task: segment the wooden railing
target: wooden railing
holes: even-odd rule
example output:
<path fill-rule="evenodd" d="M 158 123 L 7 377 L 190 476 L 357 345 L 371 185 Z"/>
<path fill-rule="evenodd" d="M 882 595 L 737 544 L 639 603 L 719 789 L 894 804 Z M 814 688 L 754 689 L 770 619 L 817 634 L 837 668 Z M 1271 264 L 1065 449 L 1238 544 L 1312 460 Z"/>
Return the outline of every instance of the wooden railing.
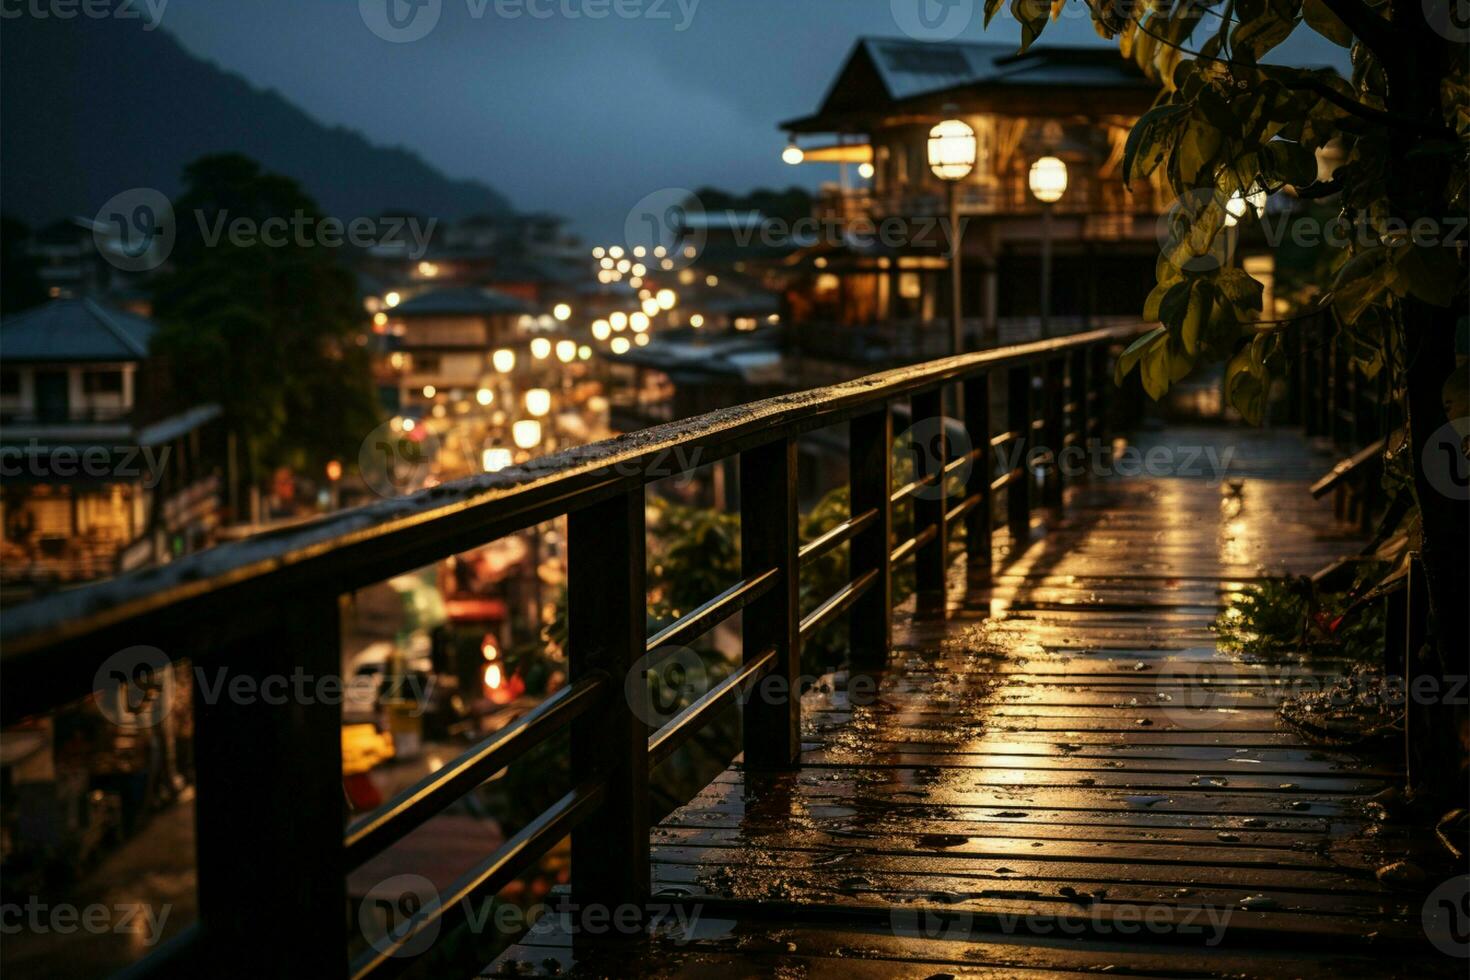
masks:
<path fill-rule="evenodd" d="M 852 666 L 880 668 L 890 652 L 894 567 L 913 560 L 922 607 L 943 607 L 950 532 L 964 524 L 967 554 L 982 577 L 991 570 L 994 503 L 1004 493 L 1011 539 L 1026 540 L 1034 506 L 1063 500 L 1057 448 L 1103 440 L 1113 352 L 1143 328 L 1126 326 L 949 358 L 701 416 L 549 456 L 515 468 L 347 512 L 312 525 L 254 538 L 14 609 L 0 627 L 0 723 L 8 725 L 85 696 L 111 653 L 144 643 L 257 683 L 275 676 L 332 677 L 339 669 L 341 601 L 347 593 L 565 514 L 568 520 L 568 684 L 518 721 L 349 826 L 341 788 L 341 704 L 322 698 L 273 703 L 194 696 L 199 923 L 139 965 L 149 975 L 356 978 L 393 974 L 414 961 L 401 953 L 458 922 L 474 899 L 494 894 L 570 833 L 573 901 L 610 908 L 644 907 L 649 895 L 649 770 L 751 685 L 763 684 L 764 696 L 742 698 L 744 765 L 755 768 L 789 767 L 800 751 L 799 653 L 803 638 L 843 615 L 849 616 Z M 530 750 L 563 730 L 570 733 L 571 790 L 391 934 L 349 963 L 345 876 Z M 645 490 L 675 458 L 706 464 L 739 456 L 742 579 L 651 637 L 645 634 Z M 665 648 L 687 643 L 738 612 L 743 613 L 743 664 L 655 732 L 642 721 L 646 684 L 624 682 Z M 848 426 L 851 517 L 814 541 L 798 542 L 797 438 L 834 424 Z M 964 453 L 947 444 L 942 426 L 913 482 L 893 488 L 893 408 L 908 399 L 914 420 L 943 417 L 948 395 L 975 447 Z M 848 544 L 850 580 L 803 618 L 797 597 L 801 567 Z M 894 505 L 913 498 L 910 535 L 895 542 Z M 990 463 L 1002 445 L 1019 461 L 1033 448 L 1050 447 L 1002 473 Z M 991 419 L 991 379 L 1005 376 L 1004 419 Z"/>

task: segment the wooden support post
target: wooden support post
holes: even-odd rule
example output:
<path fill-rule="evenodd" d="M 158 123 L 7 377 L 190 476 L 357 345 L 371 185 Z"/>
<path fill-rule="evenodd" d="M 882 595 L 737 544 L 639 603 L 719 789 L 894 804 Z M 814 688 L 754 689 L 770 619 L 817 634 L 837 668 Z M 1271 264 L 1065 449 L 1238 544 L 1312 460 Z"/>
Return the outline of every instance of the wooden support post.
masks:
<path fill-rule="evenodd" d="M 1093 438 L 1097 440 L 1099 459 L 1111 462 L 1111 443 L 1112 421 L 1110 414 L 1110 395 L 1114 389 L 1114 366 L 1108 344 L 1097 344 L 1089 352 L 1088 392 L 1093 395 L 1089 415 Z"/>
<path fill-rule="evenodd" d="M 1042 418 L 1046 421 L 1042 431 L 1048 458 L 1043 500 L 1046 506 L 1057 508 L 1062 506 L 1064 494 L 1064 476 L 1061 465 L 1066 425 L 1063 408 L 1066 398 L 1064 379 L 1064 362 L 1053 357 L 1045 363 L 1043 371 Z"/>
<path fill-rule="evenodd" d="M 202 942 L 197 961 L 210 974 L 223 977 L 344 978 L 348 973 L 344 850 L 345 802 L 342 786 L 341 699 L 320 693 L 341 674 L 339 597 L 314 591 L 260 609 L 262 630 L 227 651 L 218 662 L 205 658 L 196 663 L 200 681 L 193 686 L 197 788 L 195 811 L 199 914 Z"/>
<path fill-rule="evenodd" d="M 963 393 L 964 420 L 970 443 L 978 455 L 969 470 L 969 480 L 963 496 L 980 495 L 980 502 L 965 517 L 967 555 L 971 583 L 988 585 L 992 580 L 993 551 L 992 547 L 993 499 L 991 484 L 995 476 L 994 455 L 990 442 L 992 436 L 990 418 L 990 379 L 988 374 L 980 374 L 964 382 Z"/>
<path fill-rule="evenodd" d="M 918 489 L 912 498 L 914 534 L 919 534 L 932 527 L 936 530 L 931 540 L 916 551 L 915 570 L 918 609 L 922 613 L 944 615 L 947 541 L 945 480 L 941 474 L 933 484 Z M 916 479 L 942 472 L 948 459 L 946 424 L 942 402 L 942 388 L 912 396 L 911 405 L 913 445 Z"/>
<path fill-rule="evenodd" d="M 1030 449 L 1033 444 L 1031 418 L 1031 372 L 1029 367 L 1022 366 L 1008 370 L 1007 389 L 1007 429 L 1017 435 L 1017 440 L 1009 446 L 1010 458 L 1021 471 L 1020 476 L 1007 485 L 1007 503 L 1008 525 L 1015 555 L 1030 536 L 1030 502 L 1032 479 L 1029 460 Z"/>
<path fill-rule="evenodd" d="M 743 703 L 744 761 L 747 768 L 783 768 L 796 763 L 800 747 L 800 636 L 797 477 L 797 448 L 794 439 L 788 437 L 742 452 L 740 463 L 741 501 L 741 552 L 743 576 L 750 578 L 776 567 L 781 576 L 777 586 L 750 605 L 743 613 L 743 661 L 750 662 L 774 647 L 776 651 L 776 668 Z"/>
<path fill-rule="evenodd" d="M 577 718 L 571 725 L 570 753 L 573 784 L 599 780 L 605 787 L 605 798 L 595 814 L 572 833 L 571 894 L 580 908 L 599 907 L 614 915 L 621 908 L 643 909 L 650 889 L 647 690 L 642 677 L 629 684 L 631 671 L 641 672 L 646 642 L 646 575 L 644 490 L 640 487 L 568 514 L 568 579 L 567 592 L 569 680 L 573 683 L 593 671 L 605 671 L 612 686 L 600 707 Z"/>
<path fill-rule="evenodd" d="M 892 638 L 892 572 L 890 558 L 892 543 L 892 416 L 887 404 L 877 411 L 854 418 L 849 424 L 849 473 L 851 514 L 858 515 L 873 509 L 878 516 L 874 524 L 853 538 L 849 551 L 850 578 L 854 580 L 870 570 L 877 570 L 875 584 L 851 606 L 849 624 L 851 665 L 856 668 L 880 668 L 886 664 Z"/>

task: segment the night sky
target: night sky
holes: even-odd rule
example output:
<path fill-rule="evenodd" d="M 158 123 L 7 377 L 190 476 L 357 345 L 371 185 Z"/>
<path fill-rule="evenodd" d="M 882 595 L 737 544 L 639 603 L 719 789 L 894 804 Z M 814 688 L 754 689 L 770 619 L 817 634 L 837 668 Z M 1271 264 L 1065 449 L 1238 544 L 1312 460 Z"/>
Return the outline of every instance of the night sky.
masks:
<path fill-rule="evenodd" d="M 925 3 L 936 18 L 982 6 L 975 0 L 884 0 L 618 0 L 651 16 L 591 20 L 581 0 L 433 0 L 440 5 L 438 23 L 420 40 L 392 44 L 369 30 L 361 8 L 382 10 L 382 0 L 174 0 L 165 6 L 161 24 L 193 52 L 282 94 L 322 121 L 357 128 L 375 142 L 410 146 L 450 176 L 482 179 L 500 190 L 521 210 L 547 209 L 570 217 L 574 229 L 593 241 L 620 233 L 627 210 L 643 195 L 662 188 L 710 185 L 740 191 L 763 185 L 814 184 L 834 176 L 833 166 L 786 167 L 778 159 L 784 140 L 775 123 L 815 110 L 857 36 L 904 37 L 899 22 Z M 1343 64 L 1345 56 L 1323 40 L 1295 37 L 1281 49 L 1280 61 Z M 1102 44 L 1076 3 L 1076 13 L 1049 27 L 1041 43 Z M 1016 43 L 1017 25 L 1004 13 L 984 32 L 977 12 L 958 39 Z M 531 17 L 528 4 L 541 11 L 575 11 L 583 16 Z M 497 10 L 523 10 L 519 17 L 498 16 Z"/>

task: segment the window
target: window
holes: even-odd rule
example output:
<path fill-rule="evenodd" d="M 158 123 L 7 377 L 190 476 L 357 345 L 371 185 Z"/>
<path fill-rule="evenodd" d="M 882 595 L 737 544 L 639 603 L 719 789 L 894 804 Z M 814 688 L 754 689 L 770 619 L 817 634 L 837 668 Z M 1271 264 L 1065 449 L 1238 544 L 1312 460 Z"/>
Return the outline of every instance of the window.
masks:
<path fill-rule="evenodd" d="M 119 370 L 94 370 L 83 372 L 84 392 L 88 395 L 106 394 L 111 395 L 121 395 L 123 391 L 123 372 Z"/>

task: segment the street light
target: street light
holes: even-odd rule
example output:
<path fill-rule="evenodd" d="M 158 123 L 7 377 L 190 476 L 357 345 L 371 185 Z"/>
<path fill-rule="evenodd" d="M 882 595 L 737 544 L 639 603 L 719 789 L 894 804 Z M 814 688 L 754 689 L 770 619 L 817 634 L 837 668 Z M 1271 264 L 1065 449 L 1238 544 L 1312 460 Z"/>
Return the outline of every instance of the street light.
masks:
<path fill-rule="evenodd" d="M 1051 296 L 1052 207 L 1065 193 L 1068 183 L 1067 167 L 1062 160 L 1054 156 L 1044 156 L 1035 161 L 1030 168 L 1028 181 L 1031 192 L 1042 205 L 1041 288 L 1040 328 L 1043 337 L 1048 335 Z"/>
<path fill-rule="evenodd" d="M 551 405 L 551 395 L 548 389 L 541 388 L 533 388 L 525 391 L 524 402 L 528 413 L 537 417 L 543 417 L 549 413 Z"/>
<path fill-rule="evenodd" d="M 542 436 L 541 423 L 535 419 L 524 419 L 513 422 L 512 431 L 512 438 L 518 448 L 525 450 L 533 449 L 540 444 Z"/>
<path fill-rule="evenodd" d="M 949 119 L 942 122 L 932 128 L 928 140 L 928 161 L 934 175 L 946 183 L 947 191 L 951 253 L 951 333 L 952 353 L 959 354 L 963 348 L 963 326 L 961 304 L 961 229 L 959 219 L 958 194 L 959 183 L 969 176 L 974 167 L 977 154 L 977 144 L 975 132 L 969 125 L 958 119 Z"/>
<path fill-rule="evenodd" d="M 516 361 L 515 351 L 504 348 L 495 351 L 492 355 L 492 364 L 499 373 L 509 373 L 514 369 Z"/>

